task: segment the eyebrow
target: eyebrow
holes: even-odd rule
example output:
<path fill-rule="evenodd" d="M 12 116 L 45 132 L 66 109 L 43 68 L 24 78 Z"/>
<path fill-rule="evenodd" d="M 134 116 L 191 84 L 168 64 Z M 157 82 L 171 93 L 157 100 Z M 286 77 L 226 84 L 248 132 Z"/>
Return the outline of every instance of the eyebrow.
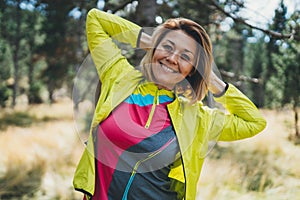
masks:
<path fill-rule="evenodd" d="M 183 50 L 192 54 L 194 57 L 194 53 L 191 51 L 187 49 L 185 49 Z M 176 44 L 172 41 L 168 39 L 166 41 L 170 42 L 174 47 L 175 45 Z"/>

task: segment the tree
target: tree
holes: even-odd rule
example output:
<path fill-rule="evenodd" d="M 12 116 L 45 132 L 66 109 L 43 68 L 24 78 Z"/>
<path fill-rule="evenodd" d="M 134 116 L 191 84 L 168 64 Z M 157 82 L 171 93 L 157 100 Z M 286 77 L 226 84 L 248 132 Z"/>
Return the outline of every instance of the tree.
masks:
<path fill-rule="evenodd" d="M 282 65 L 280 65 L 283 69 L 283 76 L 281 80 L 283 80 L 283 96 L 282 103 L 283 105 L 288 104 L 292 104 L 292 106 L 294 113 L 294 118 L 295 136 L 300 137 L 298 126 L 298 116 L 297 107 L 299 106 L 300 100 L 299 94 L 300 88 L 299 81 L 300 67 L 299 62 L 300 64 L 300 46 L 299 44 L 291 43 L 289 48 L 285 50 L 285 54 L 283 54 L 282 63 Z"/>
<path fill-rule="evenodd" d="M 9 88 L 9 86 L 7 82 L 11 76 L 11 72 L 10 70 L 9 63 L 5 58 L 6 55 L 7 57 L 7 50 L 6 45 L 7 45 L 4 40 L 0 38 L 0 61 L 1 65 L 0 82 L 0 107 L 6 107 L 6 103 L 10 96 L 11 96 L 11 92 Z"/>
<path fill-rule="evenodd" d="M 279 79 L 282 86 L 283 93 L 281 101 L 282 105 L 291 104 L 294 112 L 294 118 L 295 136 L 299 139 L 300 137 L 298 125 L 298 119 L 299 121 L 298 113 L 297 109 L 300 104 L 300 98 L 299 94 L 300 88 L 299 81 L 300 67 L 299 62 L 300 64 L 300 44 L 293 40 L 289 40 L 284 43 L 279 50 L 280 50 L 281 54 L 277 55 L 275 58 L 275 66 L 278 72 L 278 81 Z M 300 11 L 296 11 L 292 15 L 288 21 L 287 26 L 288 31 L 292 29 L 297 30 L 299 34 L 300 28 Z"/>
<path fill-rule="evenodd" d="M 232 28 L 226 35 L 226 40 L 225 61 L 221 67 L 220 69 L 223 70 L 229 71 L 235 74 L 235 76 L 230 78 L 233 83 L 242 90 L 245 91 L 244 85 L 243 82 L 245 81 L 240 80 L 240 76 L 244 74 L 245 74 L 244 63 L 244 50 L 245 44 L 246 42 L 241 30 L 238 29 L 240 28 Z"/>
<path fill-rule="evenodd" d="M 265 47 L 266 45 L 264 41 L 264 37 L 262 37 L 258 39 L 256 43 L 253 43 L 248 45 L 248 49 L 249 53 L 247 53 L 247 57 L 251 53 L 253 55 L 249 64 L 250 64 L 249 68 L 251 69 L 250 72 L 251 77 L 255 77 L 259 80 L 257 83 L 249 85 L 252 92 L 252 98 L 257 107 L 263 107 L 264 105 L 264 97 L 265 99 L 264 90 L 264 81 L 265 83 L 264 75 L 264 71 L 266 67 L 266 52 Z"/>
<path fill-rule="evenodd" d="M 178 4 L 175 4 L 174 11 L 173 13 L 172 11 L 173 16 L 176 15 L 183 17 L 189 18 L 197 22 L 203 26 L 207 28 L 212 23 L 212 19 L 211 17 L 214 12 L 211 8 L 210 10 L 210 4 L 208 0 L 200 0 L 190 1 L 178 0 Z"/>
<path fill-rule="evenodd" d="M 7 45 L 7 43 L 4 37 L 3 33 L 5 29 L 4 30 L 4 26 L 3 19 L 4 21 L 4 16 L 6 5 L 4 1 L 0 1 L 0 22 L 1 28 L 0 26 L 1 31 L 0 38 L 0 61 L 1 65 L 0 82 L 0 105 L 1 107 L 5 107 L 6 105 L 7 100 L 8 100 L 10 95 L 10 91 L 8 86 L 7 81 L 10 78 L 11 74 L 9 64 L 5 58 L 7 55 L 8 50 Z"/>
<path fill-rule="evenodd" d="M 266 57 L 267 55 L 267 65 L 265 70 L 264 79 L 264 86 L 265 90 L 266 102 L 269 105 L 280 103 L 280 97 L 277 93 L 273 92 L 277 90 L 275 89 L 281 86 L 278 85 L 279 81 L 276 79 L 277 71 L 274 64 L 274 57 L 275 55 L 279 55 L 281 53 L 279 49 L 282 44 L 282 40 L 280 40 L 276 38 L 271 36 L 266 36 L 270 39 L 269 40 L 266 47 L 267 51 Z M 282 0 L 279 5 L 279 6 L 275 11 L 275 15 L 272 21 L 272 24 L 269 25 L 270 29 L 274 30 L 277 32 L 284 32 L 286 29 L 287 18 L 286 20 L 287 9 Z"/>
<path fill-rule="evenodd" d="M 71 81 L 70 77 L 73 75 L 74 69 L 72 69 L 78 61 L 76 55 L 76 40 L 74 32 L 70 29 L 75 28 L 69 26 L 70 20 L 69 12 L 74 8 L 74 4 L 71 0 L 65 1 L 60 1 L 42 0 L 40 3 L 44 5 L 44 9 L 42 13 L 46 16 L 42 26 L 42 32 L 45 36 L 45 40 L 40 49 L 44 56 L 47 66 L 43 72 L 41 76 L 47 87 L 49 95 L 48 95 L 50 102 L 54 101 L 53 97 L 53 93 L 55 89 L 62 87 L 63 83 L 68 80 Z"/>
<path fill-rule="evenodd" d="M 11 81 L 12 85 L 12 98 L 11 105 L 13 108 L 16 104 L 16 99 L 19 94 L 24 92 L 26 89 L 23 84 L 19 86 L 19 81 L 24 80 L 26 72 L 27 64 L 28 57 L 30 53 L 28 50 L 28 40 L 31 36 L 31 33 L 29 36 L 28 34 L 31 30 L 28 26 L 26 19 L 27 19 L 29 12 L 20 7 L 29 3 L 29 0 L 18 0 L 16 1 L 8 0 L 6 1 L 1 1 L 0 5 L 1 7 L 1 37 L 5 45 L 1 48 L 5 49 L 6 55 L 3 62 L 12 63 L 12 68 L 13 78 L 9 77 Z"/>
<path fill-rule="evenodd" d="M 21 5 L 21 0 L 16 0 L 18 1 L 2 1 L 1 5 L 2 5 L 4 9 L 2 10 L 4 11 L 2 17 L 1 17 L 3 21 L 1 26 L 2 36 L 5 39 L 9 46 L 12 53 L 13 69 L 14 67 L 13 75 L 14 79 L 13 84 L 13 93 L 12 102 L 11 106 L 14 107 L 16 104 L 16 99 L 18 91 L 19 85 L 19 71 L 20 49 L 20 44 L 22 36 L 20 35 L 22 34 L 21 29 L 21 18 L 22 20 L 21 12 L 20 3 Z M 5 21 L 5 26 L 4 24 Z"/>
<path fill-rule="evenodd" d="M 28 104 L 42 103 L 41 92 L 42 84 L 41 80 L 38 80 L 39 76 L 39 70 L 37 66 L 38 62 L 43 59 L 39 54 L 38 49 L 39 45 L 41 45 L 44 39 L 43 35 L 39 34 L 41 27 L 42 16 L 40 14 L 38 5 L 34 4 L 35 3 L 27 2 L 32 6 L 32 10 L 23 10 L 24 16 L 24 23 L 25 21 L 24 30 L 25 33 L 24 38 L 26 41 L 26 46 L 28 57 L 26 64 L 28 68 L 28 83 L 29 87 L 27 90 Z"/>
<path fill-rule="evenodd" d="M 212 6 L 218 10 L 226 16 L 232 19 L 235 23 L 242 24 L 243 24 L 254 30 L 258 30 L 271 37 L 278 39 L 288 39 L 292 38 L 293 40 L 300 41 L 300 39 L 299 30 L 296 30 L 294 29 L 287 33 L 279 32 L 275 30 L 269 29 L 265 29 L 251 24 L 247 22 L 245 18 L 238 16 L 240 15 L 236 15 L 230 11 L 228 11 L 221 5 L 215 0 L 210 0 Z M 225 5 L 226 5 L 228 1 L 230 2 L 234 2 L 237 6 L 239 6 L 243 5 L 243 1 L 241 4 L 239 1 L 235 0 L 230 0 L 226 1 L 225 0 Z"/>

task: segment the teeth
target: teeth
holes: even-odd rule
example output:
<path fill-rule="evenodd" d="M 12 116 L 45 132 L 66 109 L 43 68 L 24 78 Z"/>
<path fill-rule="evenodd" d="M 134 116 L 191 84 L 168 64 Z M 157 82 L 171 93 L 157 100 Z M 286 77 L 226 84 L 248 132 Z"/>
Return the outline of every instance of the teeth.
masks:
<path fill-rule="evenodd" d="M 175 71 L 168 67 L 164 65 L 161 65 L 164 70 L 168 72 L 175 73 Z"/>

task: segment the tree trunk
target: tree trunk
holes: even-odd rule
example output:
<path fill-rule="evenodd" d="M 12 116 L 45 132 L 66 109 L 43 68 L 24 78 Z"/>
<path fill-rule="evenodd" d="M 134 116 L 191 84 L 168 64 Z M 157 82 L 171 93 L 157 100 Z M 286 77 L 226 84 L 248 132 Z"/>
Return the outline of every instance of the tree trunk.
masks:
<path fill-rule="evenodd" d="M 18 89 L 19 77 L 19 55 L 20 37 L 20 33 L 21 19 L 20 0 L 18 0 L 16 8 L 16 25 L 17 25 L 16 29 L 16 33 L 14 43 L 15 46 L 13 50 L 13 59 L 14 73 L 14 77 L 13 94 L 12 105 L 10 106 L 14 107 L 16 105 L 16 101 Z"/>
<path fill-rule="evenodd" d="M 34 100 L 34 94 L 31 92 L 34 90 L 30 89 L 33 87 L 33 83 L 34 77 L 33 79 L 34 64 L 33 57 L 32 55 L 29 63 L 28 78 L 29 87 L 28 98 L 29 104 L 31 104 L 35 103 Z"/>
<path fill-rule="evenodd" d="M 48 96 L 49 102 L 50 104 L 54 103 L 53 94 L 53 90 L 48 88 Z"/>
<path fill-rule="evenodd" d="M 254 102 L 258 108 L 260 108 L 264 106 L 264 83 L 259 82 L 258 84 L 256 83 L 252 83 L 256 85 L 253 88 L 255 89 L 253 90 L 254 92 L 253 96 Z"/>
<path fill-rule="evenodd" d="M 156 23 L 155 20 L 157 9 L 156 0 L 139 0 L 138 3 L 136 10 L 136 23 L 141 25 L 142 26 L 151 27 L 155 26 Z"/>
<path fill-rule="evenodd" d="M 241 91 L 245 91 L 245 89 L 243 81 L 239 80 L 240 75 L 244 74 L 244 69 L 243 64 L 244 66 L 243 59 L 244 55 L 243 52 L 244 42 L 242 38 L 231 38 L 230 40 L 229 38 L 229 43 L 232 48 L 231 52 L 229 53 L 232 55 L 226 55 L 231 57 L 230 59 L 230 63 L 229 63 L 232 67 L 233 72 L 236 74 L 235 85 L 238 86 Z"/>
<path fill-rule="evenodd" d="M 300 135 L 299 136 L 298 121 L 298 117 L 297 106 L 297 102 L 294 102 L 293 109 L 294 113 L 295 125 L 295 133 L 296 137 L 299 137 Z"/>
<path fill-rule="evenodd" d="M 28 64 L 29 68 L 28 69 L 28 80 L 29 88 L 27 96 L 28 96 L 28 103 L 31 104 L 39 104 L 43 102 L 43 101 L 40 95 L 40 88 L 41 88 L 37 81 L 34 80 L 34 77 L 35 63 L 38 61 L 39 57 L 37 54 L 32 54 L 30 60 Z M 33 52 L 32 48 L 30 51 L 31 52 Z M 33 46 L 33 44 L 30 45 Z"/>

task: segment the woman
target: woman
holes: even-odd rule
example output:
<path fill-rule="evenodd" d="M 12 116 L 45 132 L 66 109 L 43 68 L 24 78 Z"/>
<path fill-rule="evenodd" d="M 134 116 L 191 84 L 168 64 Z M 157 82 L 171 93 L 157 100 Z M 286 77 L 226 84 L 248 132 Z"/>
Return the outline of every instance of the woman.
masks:
<path fill-rule="evenodd" d="M 122 18 L 93 8 L 87 15 L 87 32 L 88 44 L 102 84 L 100 96 L 94 113 L 89 140 L 76 171 L 73 184 L 76 190 L 84 192 L 86 199 L 100 200 L 111 199 L 182 199 L 191 200 L 195 199 L 197 185 L 209 140 L 230 141 L 237 140 L 253 136 L 264 129 L 266 122 L 252 102 L 231 84 L 226 84 L 212 72 L 213 59 L 211 42 L 204 29 L 196 23 L 187 19 L 170 19 L 156 29 L 151 37 L 144 33 L 140 27 Z M 140 68 L 135 68 L 129 63 L 115 44 L 112 39 L 127 43 L 146 50 L 146 54 L 142 60 Z M 206 107 L 201 102 L 209 89 L 214 94 L 215 100 L 227 108 L 230 114 L 225 114 L 219 110 Z"/>

